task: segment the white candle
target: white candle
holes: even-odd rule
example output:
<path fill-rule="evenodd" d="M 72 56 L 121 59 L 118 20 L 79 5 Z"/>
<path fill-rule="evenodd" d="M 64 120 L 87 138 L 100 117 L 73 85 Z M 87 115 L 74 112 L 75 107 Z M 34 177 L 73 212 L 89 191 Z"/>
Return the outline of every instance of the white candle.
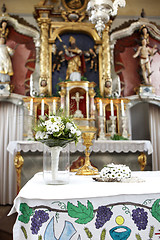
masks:
<path fill-rule="evenodd" d="M 30 116 L 33 115 L 33 98 L 31 98 L 30 101 L 30 110 L 29 114 Z"/>
<path fill-rule="evenodd" d="M 53 103 L 53 114 L 56 114 L 56 102 L 54 98 Z"/>
<path fill-rule="evenodd" d="M 99 103 L 99 113 L 101 117 L 103 115 L 103 113 L 102 100 L 100 98 Z"/>
<path fill-rule="evenodd" d="M 44 116 L 44 99 L 42 99 L 41 104 L 41 116 Z"/>
<path fill-rule="evenodd" d="M 121 105 L 122 117 L 126 116 L 125 115 L 124 107 L 124 103 L 122 99 L 121 101 Z"/>
<path fill-rule="evenodd" d="M 114 111 L 113 100 L 111 100 L 110 103 L 111 112 L 111 116 L 114 116 Z"/>

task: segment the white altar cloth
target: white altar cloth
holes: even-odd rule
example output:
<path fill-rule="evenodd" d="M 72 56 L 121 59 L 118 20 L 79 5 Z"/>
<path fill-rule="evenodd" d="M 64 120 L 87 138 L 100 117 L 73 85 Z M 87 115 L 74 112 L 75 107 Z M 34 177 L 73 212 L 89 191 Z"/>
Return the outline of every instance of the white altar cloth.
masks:
<path fill-rule="evenodd" d="M 10 213 L 11 214 L 16 211 L 18 215 L 13 231 L 13 240 L 22 240 L 26 239 L 33 240 L 39 239 L 50 240 L 84 240 L 91 239 L 95 240 L 100 239 L 114 240 L 127 239 L 131 240 L 136 239 L 136 236 L 140 235 L 141 239 L 149 239 L 149 234 L 154 237 L 150 239 L 157 240 L 156 235 L 160 234 L 160 211 L 159 207 L 160 199 L 160 192 L 159 188 L 160 178 L 160 172 L 132 172 L 133 177 L 143 180 L 142 182 L 128 183 L 113 183 L 97 182 L 93 180 L 91 176 L 77 176 L 71 173 L 69 185 L 45 185 L 43 181 L 43 177 L 42 173 L 38 173 L 23 187 L 14 201 L 14 205 Z M 40 210 L 47 215 L 47 219 L 38 230 L 37 232 L 32 231 L 34 215 Z M 141 224 L 142 228 L 138 229 L 139 225 L 134 221 L 133 216 L 134 211 L 140 211 L 139 215 L 141 219 Z M 108 219 L 103 216 L 106 208 L 110 215 Z M 98 222 L 98 213 L 102 220 L 100 226 Z M 99 210 L 103 207 L 103 211 Z M 121 232 L 121 238 L 119 232 Z"/>
<path fill-rule="evenodd" d="M 116 141 L 112 140 L 98 141 L 95 140 L 90 148 L 91 151 L 96 152 L 111 152 L 109 153 L 115 152 L 119 153 L 122 152 L 126 153 L 131 152 L 135 153 L 136 151 L 141 152 L 148 152 L 149 155 L 153 152 L 153 148 L 151 142 L 147 140 L 122 140 Z M 43 145 L 41 142 L 31 141 L 11 141 L 8 146 L 7 149 L 10 153 L 14 155 L 18 152 L 22 151 L 26 152 L 30 151 L 34 152 L 37 151 L 42 152 L 43 150 Z M 75 143 L 70 143 L 70 152 L 74 153 L 75 152 L 77 151 L 82 152 L 85 150 L 85 146 L 83 145 L 82 141 L 79 141 L 76 146 Z"/>

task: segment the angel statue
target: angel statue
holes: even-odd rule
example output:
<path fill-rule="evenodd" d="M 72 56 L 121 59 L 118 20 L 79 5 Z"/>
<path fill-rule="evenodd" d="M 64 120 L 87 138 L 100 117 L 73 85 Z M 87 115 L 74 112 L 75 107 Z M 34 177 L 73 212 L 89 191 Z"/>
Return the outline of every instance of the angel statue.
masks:
<path fill-rule="evenodd" d="M 57 68 L 57 71 L 60 71 L 61 66 L 62 62 L 66 61 L 65 60 L 63 51 L 61 50 L 58 51 L 56 44 L 54 44 L 52 45 L 53 59 L 53 65 L 52 69 L 53 73 Z"/>

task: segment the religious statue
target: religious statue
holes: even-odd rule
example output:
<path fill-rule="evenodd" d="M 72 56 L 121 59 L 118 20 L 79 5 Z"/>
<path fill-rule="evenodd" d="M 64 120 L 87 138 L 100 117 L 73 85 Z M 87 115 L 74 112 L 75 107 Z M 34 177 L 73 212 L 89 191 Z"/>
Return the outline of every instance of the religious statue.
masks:
<path fill-rule="evenodd" d="M 8 33 L 9 33 L 8 24 L 6 20 L 2 20 L 0 26 L 0 37 L 2 37 L 6 39 L 7 39 Z"/>
<path fill-rule="evenodd" d="M 14 75 L 13 74 L 12 64 L 10 56 L 12 56 L 14 54 L 14 50 L 10 48 L 5 44 L 6 42 L 5 38 L 4 37 L 0 37 L 0 82 L 9 82 L 10 80 L 10 76 Z"/>
<path fill-rule="evenodd" d="M 140 29 L 141 35 L 141 40 L 144 39 L 146 39 L 146 43 L 149 44 L 149 35 L 147 27 L 144 25 L 142 25 Z"/>
<path fill-rule="evenodd" d="M 153 56 L 155 54 L 155 50 L 157 46 L 155 44 L 154 46 L 151 50 L 151 48 L 147 46 L 147 40 L 144 38 L 141 43 L 142 43 L 142 46 L 139 47 L 137 51 L 133 56 L 133 58 L 135 58 L 139 56 L 140 56 L 140 64 L 142 71 L 142 75 L 146 85 L 151 84 L 151 75 L 150 60 L 150 56 Z"/>
<path fill-rule="evenodd" d="M 85 52 L 85 56 L 89 58 L 86 59 L 86 61 L 90 61 L 90 69 L 92 70 L 94 67 L 95 71 L 96 72 L 97 72 L 98 60 L 98 56 L 96 51 L 96 47 L 93 48 L 95 49 L 90 48 L 89 51 Z"/>
<path fill-rule="evenodd" d="M 75 96 L 70 97 L 73 99 L 75 99 L 77 105 L 77 109 L 74 115 L 75 118 L 83 118 L 84 117 L 80 109 L 79 108 L 79 103 L 81 99 L 85 99 L 84 98 L 83 96 L 80 96 L 79 92 L 76 92 Z"/>
<path fill-rule="evenodd" d="M 69 45 L 68 49 L 66 45 L 63 46 L 65 50 L 65 58 L 68 62 L 68 65 L 66 73 L 66 80 L 79 81 L 81 80 L 81 75 L 83 75 L 85 71 L 85 63 L 84 56 L 82 52 L 76 45 L 76 40 L 72 35 L 69 39 L 69 41 L 70 47 Z"/>
<path fill-rule="evenodd" d="M 60 68 L 63 61 L 65 61 L 64 55 L 62 50 L 58 51 L 58 50 L 55 44 L 53 44 L 52 47 L 52 51 L 54 56 L 53 57 L 53 66 L 52 71 L 54 72 L 56 68 L 58 72 L 59 70 L 60 72 Z"/>

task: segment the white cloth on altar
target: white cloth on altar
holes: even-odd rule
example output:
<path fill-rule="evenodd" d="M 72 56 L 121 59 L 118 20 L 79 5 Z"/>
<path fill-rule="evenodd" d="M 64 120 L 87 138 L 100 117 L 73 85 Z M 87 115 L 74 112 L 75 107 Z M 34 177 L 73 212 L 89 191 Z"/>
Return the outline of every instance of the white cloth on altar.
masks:
<path fill-rule="evenodd" d="M 147 171 L 143 172 L 139 171 L 134 171 L 136 172 L 132 172 L 132 176 L 143 180 L 143 182 L 128 183 L 114 182 L 97 182 L 93 180 L 93 176 L 78 176 L 73 173 L 70 175 L 70 179 L 69 184 L 63 185 L 45 185 L 43 178 L 43 172 L 38 173 L 30 180 L 26 184 L 21 190 L 16 198 L 14 202 L 14 206 L 10 214 L 14 212 L 18 209 L 19 199 L 23 198 L 24 199 L 29 199 L 36 203 L 37 199 L 47 200 L 72 199 L 93 198 L 104 197 L 121 195 L 140 194 L 146 194 L 159 193 L 160 171 L 155 172 L 151 172 Z"/>
<path fill-rule="evenodd" d="M 153 148 L 151 142 L 147 140 L 124 140 L 116 141 L 110 140 L 106 140 L 104 141 L 93 141 L 93 145 L 90 148 L 91 151 L 96 152 L 118 152 L 116 153 L 125 152 L 125 153 L 132 152 L 137 152 L 135 151 L 142 152 L 148 152 L 149 155 L 153 152 Z M 26 152 L 31 151 L 33 152 L 38 151 L 42 152 L 43 150 L 43 145 L 41 142 L 31 141 L 12 141 L 14 142 L 10 142 L 7 148 L 7 149 L 10 153 L 14 155 L 17 151 L 22 151 Z M 83 145 L 82 141 L 79 141 L 75 146 L 75 143 L 70 143 L 70 152 L 74 153 L 75 152 L 77 151 L 82 152 L 85 150 L 85 146 Z"/>
<path fill-rule="evenodd" d="M 71 239 L 70 234 L 65 234 L 67 230 L 66 224 L 70 226 L 69 231 L 72 229 L 73 240 L 82 240 L 87 239 L 85 229 L 91 231 L 93 239 L 99 239 L 102 234 L 102 230 L 105 229 L 107 239 L 111 239 L 110 232 L 116 228 L 118 229 L 116 220 L 119 216 L 124 221 L 125 225 L 120 226 L 121 230 L 131 229 L 130 239 L 134 239 L 136 234 L 139 232 L 137 227 L 133 220 L 132 215 L 134 208 L 142 208 L 147 215 L 148 220 L 144 231 L 140 231 L 141 238 L 144 239 L 149 235 L 150 227 L 154 225 L 155 232 L 159 232 L 159 220 L 151 213 L 151 209 L 154 208 L 156 203 L 159 203 L 159 192 L 160 172 L 132 172 L 134 177 L 142 178 L 145 182 L 135 183 L 119 183 L 97 182 L 92 179 L 92 176 L 79 176 L 72 174 L 70 178 L 70 183 L 66 185 L 45 185 L 43 181 L 42 173 L 37 173 L 22 189 L 14 201 L 14 205 L 9 214 L 15 213 L 15 210 L 18 214 L 13 230 L 13 240 L 25 240 L 26 236 L 31 240 L 37 239 L 38 236 L 42 236 L 42 238 L 48 240 L 53 239 L 57 240 L 60 239 L 67 240 Z M 32 232 L 32 223 L 34 216 L 32 214 L 40 210 L 48 214 L 48 218 L 47 222 L 44 222 L 36 234 Z M 102 226 L 97 228 L 96 226 L 99 207 L 106 207 L 110 209 L 112 215 L 110 219 L 104 222 Z M 84 213 L 79 214 L 80 209 L 87 209 Z M 78 220 L 82 221 L 79 224 Z"/>

